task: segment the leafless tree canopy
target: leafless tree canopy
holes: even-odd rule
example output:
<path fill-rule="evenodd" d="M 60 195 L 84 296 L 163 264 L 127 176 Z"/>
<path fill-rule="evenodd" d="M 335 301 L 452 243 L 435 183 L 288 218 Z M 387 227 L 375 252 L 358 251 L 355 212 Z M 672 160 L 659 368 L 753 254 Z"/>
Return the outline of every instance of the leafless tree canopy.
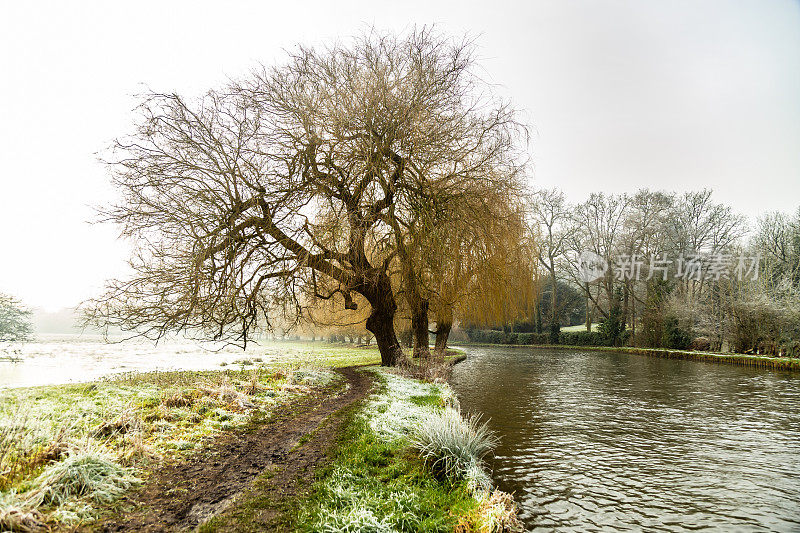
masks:
<path fill-rule="evenodd" d="M 386 364 L 392 364 L 398 353 L 392 321 L 397 305 L 387 271 L 397 252 L 398 235 L 416 220 L 480 183 L 490 187 L 497 175 L 515 175 L 521 167 L 523 130 L 509 104 L 494 97 L 490 86 L 475 75 L 471 43 L 453 41 L 424 28 L 399 36 L 374 32 L 321 49 L 298 47 L 282 65 L 264 68 L 194 101 L 175 94 L 150 93 L 142 100 L 134 134 L 116 140 L 107 160 L 122 201 L 102 211 L 107 220 L 121 225 L 123 235 L 135 242 L 132 279 L 111 281 L 105 295 L 86 306 L 90 319 L 136 331 L 157 339 L 174 330 L 242 342 L 279 310 L 296 316 L 315 299 L 340 294 L 348 307 L 355 307 L 353 292 L 362 295 L 372 308 L 366 327 L 375 334 Z"/>

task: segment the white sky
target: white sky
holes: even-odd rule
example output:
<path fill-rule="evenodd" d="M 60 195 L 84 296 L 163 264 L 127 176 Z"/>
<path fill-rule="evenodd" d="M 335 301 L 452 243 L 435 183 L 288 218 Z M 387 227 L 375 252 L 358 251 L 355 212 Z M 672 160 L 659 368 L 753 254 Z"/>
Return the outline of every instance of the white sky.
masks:
<path fill-rule="evenodd" d="M 86 224 L 94 215 L 91 207 L 113 198 L 104 170 L 94 156 L 116 136 L 129 131 L 136 94 L 144 87 L 194 96 L 246 71 L 259 62 L 271 63 L 296 42 L 312 43 L 355 33 L 372 23 L 380 29 L 402 30 L 412 24 L 437 23 L 445 33 L 477 35 L 486 75 L 527 112 L 533 133 L 532 146 L 536 186 L 561 186 L 575 202 L 591 191 L 627 192 L 642 186 L 679 191 L 711 186 L 720 200 L 751 217 L 767 210 L 794 211 L 800 204 L 800 2 L 787 0 L 717 1 L 622 1 L 438 2 L 392 3 L 372 1 L 359 2 L 157 2 L 3 2 L 0 15 L 0 290 L 20 297 L 29 305 L 54 309 L 75 304 L 97 291 L 105 279 L 123 272 L 126 253 L 113 228 Z"/>

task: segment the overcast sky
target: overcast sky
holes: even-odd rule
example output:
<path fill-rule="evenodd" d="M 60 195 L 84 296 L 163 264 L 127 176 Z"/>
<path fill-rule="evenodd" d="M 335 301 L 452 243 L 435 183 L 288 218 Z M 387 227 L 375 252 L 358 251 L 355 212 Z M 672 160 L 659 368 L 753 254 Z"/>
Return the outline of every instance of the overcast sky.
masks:
<path fill-rule="evenodd" d="M 413 24 L 437 24 L 444 33 L 477 35 L 481 62 L 489 78 L 525 112 L 533 133 L 534 185 L 563 187 L 572 201 L 582 200 L 590 191 L 631 192 L 640 187 L 683 191 L 705 187 L 714 188 L 717 200 L 750 217 L 769 210 L 794 211 L 800 204 L 800 2 L 787 0 L 719 1 L 599 1 L 447 2 L 372 2 L 363 2 L 187 2 L 3 2 L 0 17 L 0 290 L 50 310 L 73 305 L 98 291 L 104 279 L 123 273 L 126 251 L 113 228 L 87 224 L 93 217 L 92 207 L 113 198 L 104 170 L 93 155 L 130 128 L 136 93 L 148 88 L 194 96 L 246 72 L 258 62 L 272 63 L 296 42 L 313 43 L 356 33 L 371 23 L 380 29 L 402 30 Z"/>

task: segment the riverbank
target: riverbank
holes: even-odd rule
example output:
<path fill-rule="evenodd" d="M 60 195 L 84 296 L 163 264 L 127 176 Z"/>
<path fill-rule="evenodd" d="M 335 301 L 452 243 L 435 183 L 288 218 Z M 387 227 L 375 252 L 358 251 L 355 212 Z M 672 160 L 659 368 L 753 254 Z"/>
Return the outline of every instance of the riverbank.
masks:
<path fill-rule="evenodd" d="M 500 344 L 478 343 L 459 343 L 460 346 L 519 348 L 584 351 L 592 351 L 622 353 L 672 359 L 677 359 L 762 368 L 792 371 L 800 371 L 800 358 L 777 357 L 743 354 L 705 352 L 685 350 L 679 350 L 652 348 L 622 347 L 594 346 L 543 344 Z"/>
<path fill-rule="evenodd" d="M 513 501 L 504 495 L 473 487 L 463 478 L 444 475 L 413 452 L 411 430 L 433 415 L 453 412 L 452 395 L 446 385 L 426 383 L 390 374 L 385 369 L 349 370 L 296 365 L 268 366 L 257 360 L 239 362 L 237 370 L 132 374 L 89 383 L 0 390 L 0 530 L 33 532 L 57 529 L 125 531 L 133 529 L 159 531 L 201 526 L 210 531 L 242 531 L 245 523 L 260 523 L 259 530 L 313 529 L 332 516 L 343 523 L 377 523 L 399 531 L 451 531 L 461 523 L 462 531 L 477 531 L 490 515 L 514 525 Z M 375 349 L 351 349 L 326 361 L 369 364 L 378 356 Z M 339 484 L 346 469 L 349 499 L 343 499 Z M 378 391 L 362 403 L 375 381 Z M 470 422 L 454 425 L 469 434 Z M 475 457 L 473 475 L 480 470 L 480 457 Z"/>
<path fill-rule="evenodd" d="M 271 474 L 265 474 L 232 509 L 213 519 L 200 529 L 205 532 L 234 531 L 396 531 L 423 532 L 517 531 L 522 528 L 516 517 L 516 505 L 509 495 L 492 489 L 490 477 L 483 467 L 481 445 L 488 451 L 494 441 L 477 419 L 463 419 L 457 409 L 457 400 L 447 384 L 425 382 L 401 376 L 392 370 L 372 368 L 367 370 L 375 377 L 376 390 L 367 400 L 343 413 L 342 429 L 329 453 L 329 462 L 316 473 L 316 481 L 289 500 L 276 501 L 268 497 Z M 448 448 L 441 447 L 444 438 Z"/>

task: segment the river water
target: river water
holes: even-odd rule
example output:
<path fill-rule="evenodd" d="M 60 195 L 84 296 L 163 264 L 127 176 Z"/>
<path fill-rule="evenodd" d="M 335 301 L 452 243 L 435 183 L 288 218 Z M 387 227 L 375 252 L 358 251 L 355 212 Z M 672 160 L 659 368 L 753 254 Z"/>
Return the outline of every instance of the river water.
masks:
<path fill-rule="evenodd" d="M 502 439 L 490 463 L 495 481 L 502 490 L 515 493 L 527 529 L 547 531 L 800 531 L 800 375 L 743 367 L 599 352 L 469 347 L 467 360 L 454 368 L 452 383 L 464 410 L 482 413 Z"/>

